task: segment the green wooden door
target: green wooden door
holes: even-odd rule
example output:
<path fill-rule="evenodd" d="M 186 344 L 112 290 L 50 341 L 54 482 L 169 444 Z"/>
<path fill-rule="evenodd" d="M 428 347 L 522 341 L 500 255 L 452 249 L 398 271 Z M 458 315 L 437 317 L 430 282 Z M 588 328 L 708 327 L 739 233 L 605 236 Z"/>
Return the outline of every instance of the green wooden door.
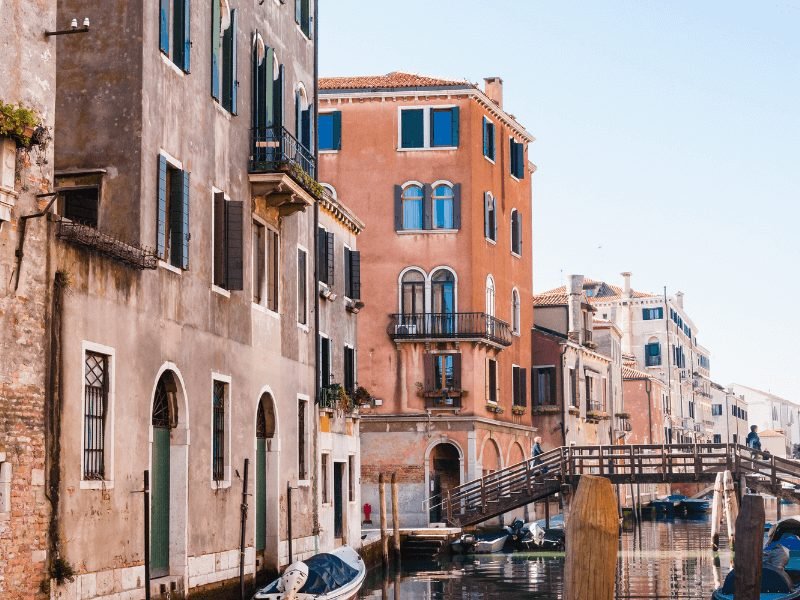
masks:
<path fill-rule="evenodd" d="M 164 576 L 169 574 L 169 524 L 170 502 L 170 430 L 163 428 L 153 428 L 152 462 L 151 524 L 151 526 L 150 570 L 152 578 Z"/>
<path fill-rule="evenodd" d="M 265 550 L 266 544 L 266 439 L 262 438 L 257 438 L 256 465 L 256 473 L 255 482 L 256 488 L 255 509 L 256 534 L 255 545 L 257 551 Z"/>

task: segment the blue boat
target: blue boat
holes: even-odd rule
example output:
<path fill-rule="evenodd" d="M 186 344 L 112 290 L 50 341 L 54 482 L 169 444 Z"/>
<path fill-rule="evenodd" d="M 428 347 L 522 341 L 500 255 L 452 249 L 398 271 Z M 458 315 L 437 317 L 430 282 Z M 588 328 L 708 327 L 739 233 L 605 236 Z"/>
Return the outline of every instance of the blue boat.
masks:
<path fill-rule="evenodd" d="M 689 498 L 681 494 L 673 494 L 664 498 L 655 500 L 651 502 L 651 506 L 659 513 L 669 515 L 695 516 L 704 514 L 708 512 L 710 508 L 710 503 L 707 499 L 697 498 Z"/>
<path fill-rule="evenodd" d="M 674 515 L 677 511 L 680 501 L 673 496 L 667 496 L 667 497 L 651 501 L 651 505 L 658 514 L 670 515 Z"/>
<path fill-rule="evenodd" d="M 768 534 L 764 550 L 760 596 L 761 600 L 800 600 L 800 580 L 800 519 L 789 517 L 773 525 Z M 735 571 L 731 570 L 728 574 L 722 587 L 714 591 L 712 595 L 712 600 L 734 600 L 735 582 Z"/>

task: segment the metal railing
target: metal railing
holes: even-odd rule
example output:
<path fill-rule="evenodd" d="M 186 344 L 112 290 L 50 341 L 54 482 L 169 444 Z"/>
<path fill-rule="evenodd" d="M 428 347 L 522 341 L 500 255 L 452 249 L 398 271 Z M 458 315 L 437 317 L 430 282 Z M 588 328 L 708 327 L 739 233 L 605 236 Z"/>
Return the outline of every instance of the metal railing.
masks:
<path fill-rule="evenodd" d="M 510 346 L 512 342 L 510 327 L 507 323 L 485 313 L 474 312 L 470 313 L 436 313 L 394 314 L 390 315 L 390 323 L 387 331 L 391 338 L 396 340 L 409 339 L 451 339 L 478 338 L 487 340 L 503 346 Z"/>
<path fill-rule="evenodd" d="M 427 409 L 457 409 L 461 408 L 461 399 L 460 395 L 453 396 L 452 394 L 445 395 L 439 391 L 434 391 L 426 392 L 425 405 Z M 435 394 L 439 392 L 439 396 Z"/>
<path fill-rule="evenodd" d="M 584 329 L 583 332 L 584 339 L 584 343 L 591 344 L 593 343 L 593 334 L 592 330 L 586 329 Z"/>
<path fill-rule="evenodd" d="M 274 126 L 251 129 L 251 146 L 250 173 L 259 173 L 291 170 L 292 167 L 298 168 L 316 181 L 316 165 L 313 152 L 307 148 L 282 126 Z"/>
<path fill-rule="evenodd" d="M 67 219 L 60 219 L 58 223 L 56 234 L 58 238 L 76 245 L 84 247 L 122 263 L 138 269 L 155 269 L 158 265 L 158 257 L 153 249 L 128 243 L 100 231 L 94 227 Z"/>
<path fill-rule="evenodd" d="M 654 356 L 647 355 L 645 358 L 645 365 L 648 367 L 657 366 L 661 366 L 661 354 Z"/>

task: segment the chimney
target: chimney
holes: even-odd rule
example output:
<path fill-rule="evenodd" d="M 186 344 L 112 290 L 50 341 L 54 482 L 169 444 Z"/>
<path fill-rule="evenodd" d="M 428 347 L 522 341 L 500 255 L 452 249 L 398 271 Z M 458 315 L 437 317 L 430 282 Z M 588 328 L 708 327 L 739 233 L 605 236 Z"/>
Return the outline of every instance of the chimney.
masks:
<path fill-rule="evenodd" d="M 633 307 L 631 305 L 631 285 L 630 281 L 632 272 L 622 272 L 621 275 L 623 278 L 623 287 L 621 313 L 620 326 L 622 334 L 621 337 L 621 350 L 623 353 L 632 354 L 633 352 L 632 328 L 631 323 Z"/>
<path fill-rule="evenodd" d="M 583 343 L 583 323 L 582 306 L 583 285 L 584 279 L 583 275 L 568 275 L 566 288 L 568 295 L 568 336 L 570 340 L 579 343 Z"/>
<path fill-rule="evenodd" d="M 676 294 L 676 303 L 679 308 L 683 309 L 684 307 L 684 303 L 683 301 L 684 297 L 684 293 L 680 291 L 679 290 Z"/>
<path fill-rule="evenodd" d="M 499 77 L 488 77 L 484 79 L 485 83 L 484 92 L 488 98 L 494 102 L 501 110 L 503 106 L 503 80 Z"/>
<path fill-rule="evenodd" d="M 622 272 L 621 275 L 623 278 L 623 295 L 626 299 L 631 297 L 631 286 L 630 282 L 632 273 L 630 272 Z"/>

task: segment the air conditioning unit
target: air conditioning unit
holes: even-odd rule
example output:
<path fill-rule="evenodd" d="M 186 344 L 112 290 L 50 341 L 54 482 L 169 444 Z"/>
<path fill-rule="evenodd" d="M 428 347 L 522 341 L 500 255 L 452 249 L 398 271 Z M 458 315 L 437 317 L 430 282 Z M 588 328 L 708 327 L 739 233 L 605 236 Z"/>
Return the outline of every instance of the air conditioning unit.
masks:
<path fill-rule="evenodd" d="M 411 335 L 416 335 L 417 331 L 417 324 L 399 324 L 395 326 L 395 334 L 404 336 Z"/>

